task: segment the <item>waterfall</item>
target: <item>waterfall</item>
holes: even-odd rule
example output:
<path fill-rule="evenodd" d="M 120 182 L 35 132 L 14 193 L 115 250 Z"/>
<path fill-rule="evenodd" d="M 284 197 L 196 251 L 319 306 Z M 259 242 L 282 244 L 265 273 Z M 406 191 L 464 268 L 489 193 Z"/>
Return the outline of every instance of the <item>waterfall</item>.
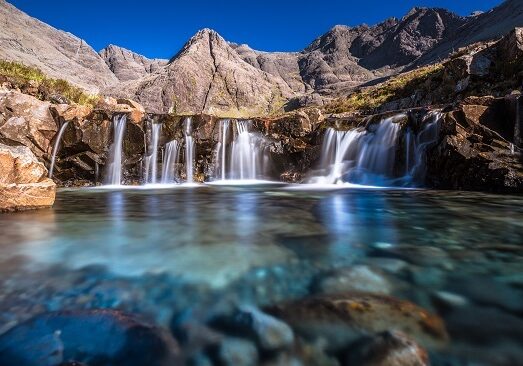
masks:
<path fill-rule="evenodd" d="M 320 161 L 321 172 L 310 179 L 310 183 L 321 184 L 336 184 L 347 183 L 371 185 L 388 185 L 393 184 L 410 185 L 414 182 L 422 182 L 425 174 L 425 158 L 427 148 L 437 141 L 439 128 L 440 113 L 431 112 L 423 119 L 420 131 L 416 134 L 407 126 L 403 132 L 404 154 L 405 167 L 402 174 L 397 174 L 396 163 L 400 149 L 402 132 L 401 123 L 396 123 L 399 118 L 405 118 L 404 114 L 397 115 L 368 126 L 367 129 L 354 129 L 347 131 L 338 131 L 333 128 L 328 128 L 325 134 Z"/>
<path fill-rule="evenodd" d="M 55 141 L 53 149 L 50 167 L 49 172 L 49 178 L 53 177 L 54 166 L 55 164 L 56 156 L 60 147 L 60 143 L 62 138 L 62 136 L 68 124 L 67 120 L 61 126 Z"/>
<path fill-rule="evenodd" d="M 109 158 L 107 166 L 107 170 L 106 183 L 110 185 L 120 185 L 122 180 L 122 162 L 123 156 L 122 152 L 123 144 L 123 137 L 126 127 L 127 117 L 124 113 L 123 115 L 118 115 L 113 118 L 113 122 L 114 140 L 110 148 L 109 154 Z"/>
<path fill-rule="evenodd" d="M 195 147 L 194 140 L 192 134 L 192 120 L 190 116 L 185 119 L 185 156 L 186 178 L 186 183 L 193 183 L 194 179 L 193 180 L 194 169 L 195 151 Z"/>
<path fill-rule="evenodd" d="M 234 120 L 232 126 L 229 120 L 224 120 L 220 122 L 219 141 L 216 148 L 216 163 L 215 180 L 255 180 L 264 178 L 266 168 L 269 158 L 267 148 L 267 143 L 263 137 L 259 134 L 251 131 L 252 125 L 252 121 L 246 120 Z M 232 139 L 229 136 L 231 129 L 234 134 Z M 228 144 L 231 139 L 232 143 Z"/>
<path fill-rule="evenodd" d="M 165 145 L 164 153 L 163 158 L 163 165 L 161 183 L 164 184 L 172 183 L 176 182 L 176 178 L 175 174 L 176 164 L 178 163 L 179 149 L 179 144 L 177 140 L 172 140 Z"/>
<path fill-rule="evenodd" d="M 426 152 L 428 148 L 436 143 L 439 135 L 439 128 L 441 117 L 441 112 L 430 112 L 422 119 L 422 128 L 415 137 L 413 141 L 408 141 L 407 143 L 414 146 L 408 146 L 408 148 L 405 159 L 406 162 L 414 162 L 414 164 L 411 168 L 407 163 L 407 173 L 403 179 L 406 183 L 417 182 L 423 182 L 426 172 Z"/>
<path fill-rule="evenodd" d="M 521 131 L 523 123 L 522 122 L 522 118 L 520 109 L 521 99 L 521 95 L 520 95 L 515 98 L 516 107 L 516 111 L 514 131 L 514 143 L 515 147 L 519 148 L 523 148 L 523 138 L 521 135 Z"/>
<path fill-rule="evenodd" d="M 223 120 L 219 125 L 220 130 L 219 133 L 219 141 L 217 145 L 216 152 L 216 158 L 218 171 L 217 172 L 217 176 L 221 180 L 226 180 L 227 174 L 227 144 L 229 133 L 230 120 Z"/>
<path fill-rule="evenodd" d="M 145 159 L 146 168 L 145 169 L 146 173 L 145 182 L 153 184 L 157 183 L 158 173 L 158 156 L 159 140 L 161 135 L 161 131 L 162 125 L 159 123 L 152 123 L 151 130 L 151 138 L 150 153 Z"/>

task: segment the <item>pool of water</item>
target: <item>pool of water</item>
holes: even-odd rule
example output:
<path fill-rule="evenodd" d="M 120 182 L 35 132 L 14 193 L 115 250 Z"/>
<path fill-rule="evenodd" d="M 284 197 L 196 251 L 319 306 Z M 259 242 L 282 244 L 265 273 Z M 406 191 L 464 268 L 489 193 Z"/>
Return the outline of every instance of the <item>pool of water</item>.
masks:
<path fill-rule="evenodd" d="M 195 308 L 202 318 L 223 304 L 232 302 L 263 307 L 315 295 L 360 291 L 380 293 L 410 301 L 440 316 L 446 324 L 451 342 L 443 349 L 429 350 L 433 365 L 517 365 L 523 353 L 523 197 L 475 193 L 351 188 L 313 190 L 267 185 L 225 186 L 188 186 L 139 189 L 62 189 L 53 209 L 0 215 L 0 333 L 38 313 L 66 309 L 115 308 L 139 314 L 163 326 L 171 326 L 173 315 Z"/>

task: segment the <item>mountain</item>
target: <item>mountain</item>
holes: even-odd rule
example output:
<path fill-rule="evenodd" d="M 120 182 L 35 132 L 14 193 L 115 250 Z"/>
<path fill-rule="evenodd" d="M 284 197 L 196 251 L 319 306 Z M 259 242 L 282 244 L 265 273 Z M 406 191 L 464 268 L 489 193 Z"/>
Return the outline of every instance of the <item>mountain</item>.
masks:
<path fill-rule="evenodd" d="M 115 96 L 136 99 L 150 112 L 203 113 L 234 116 L 248 116 L 272 113 L 304 105 L 320 105 L 332 98 L 345 95 L 360 87 L 417 67 L 440 61 L 459 48 L 475 42 L 496 39 L 523 24 L 523 0 L 507 0 L 492 10 L 463 17 L 439 8 L 414 8 L 401 19 L 390 18 L 378 24 L 352 27 L 338 25 L 316 39 L 301 52 L 266 52 L 254 50 L 247 45 L 228 42 L 212 30 L 204 29 L 191 38 L 177 54 L 169 60 L 150 59 L 120 47 L 109 45 L 98 54 L 82 40 L 70 34 L 51 27 L 27 15 L 4 1 L 0 0 L 0 22 L 6 25 L 0 29 L 0 58 L 17 61 L 39 68 L 51 76 L 65 79 L 88 90 Z"/>
<path fill-rule="evenodd" d="M 110 69 L 120 81 L 126 81 L 133 80 L 152 74 L 168 63 L 168 60 L 158 59 L 150 59 L 124 48 L 113 45 L 109 45 L 98 53 Z"/>
<path fill-rule="evenodd" d="M 40 69 L 45 73 L 52 77 L 64 79 L 89 91 L 96 92 L 103 88 L 119 82 L 101 57 L 83 40 L 69 33 L 54 28 L 22 12 L 4 0 L 0 0 L 0 59 L 20 62 Z"/>
<path fill-rule="evenodd" d="M 156 72 L 137 80 L 132 80 L 107 89 L 107 93 L 116 96 L 134 98 L 145 106 L 149 111 L 160 112 L 170 111 L 182 114 L 204 113 L 239 117 L 255 114 L 267 114 L 279 109 L 294 93 L 284 81 L 243 61 L 233 47 L 214 31 L 207 29 L 200 31 L 188 41 L 180 52 Z"/>

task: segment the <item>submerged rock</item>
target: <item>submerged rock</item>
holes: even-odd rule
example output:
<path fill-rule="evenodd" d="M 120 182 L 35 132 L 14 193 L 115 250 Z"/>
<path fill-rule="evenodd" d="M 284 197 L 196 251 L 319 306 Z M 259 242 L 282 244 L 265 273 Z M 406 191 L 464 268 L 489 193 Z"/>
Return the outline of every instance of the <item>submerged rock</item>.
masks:
<path fill-rule="evenodd" d="M 410 302 L 383 295 L 356 292 L 333 296 L 320 296 L 284 304 L 267 309 L 270 313 L 282 318 L 287 322 L 297 331 L 310 338 L 324 338 L 328 340 L 329 347 L 333 349 L 340 349 L 364 336 L 371 335 L 386 331 L 398 330 L 403 332 L 427 347 L 436 348 L 444 346 L 448 340 L 448 335 L 443 321 L 437 316 Z"/>
<path fill-rule="evenodd" d="M 427 366 L 430 364 L 427 352 L 415 342 L 400 332 L 385 332 L 373 338 L 363 341 L 355 347 L 354 352 L 350 352 L 346 365 L 369 366 Z"/>
<path fill-rule="evenodd" d="M 321 293 L 328 294 L 332 294 L 355 291 L 359 291 L 373 293 L 390 294 L 392 291 L 392 285 L 387 279 L 384 274 L 378 270 L 365 265 L 358 265 L 353 267 L 341 269 L 322 276 L 313 285 L 314 289 Z"/>
<path fill-rule="evenodd" d="M 63 361 L 73 360 L 93 366 L 99 365 L 130 366 L 165 366 L 181 365 L 178 344 L 165 330 L 142 323 L 132 316 L 113 310 L 81 310 L 83 311 L 59 312 L 40 315 L 12 329 L 0 337 L 0 364 L 5 365 L 30 366 L 56 365 Z"/>
<path fill-rule="evenodd" d="M 218 316 L 210 320 L 210 325 L 222 331 L 234 336 L 249 338 L 258 343 L 261 349 L 266 350 L 274 350 L 290 346 L 294 343 L 294 335 L 292 329 L 282 321 L 264 313 L 252 306 L 241 306 L 233 311 L 232 314 Z"/>

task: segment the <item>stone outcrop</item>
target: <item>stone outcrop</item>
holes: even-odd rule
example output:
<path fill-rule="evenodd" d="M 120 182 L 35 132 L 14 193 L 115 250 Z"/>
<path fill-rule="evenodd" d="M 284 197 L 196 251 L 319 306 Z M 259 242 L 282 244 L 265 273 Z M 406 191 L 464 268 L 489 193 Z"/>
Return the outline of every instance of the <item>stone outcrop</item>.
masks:
<path fill-rule="evenodd" d="M 39 162 L 27 146 L 9 146 L 0 143 L 0 211 L 6 211 L 30 209 L 53 206 L 56 188 L 55 184 L 51 179 L 47 178 L 47 170 L 42 163 Z"/>
<path fill-rule="evenodd" d="M 0 59 L 19 62 L 29 66 L 38 68 L 51 77 L 59 79 L 64 79 L 91 92 L 97 92 L 102 88 L 116 83 L 118 80 L 100 56 L 83 40 L 69 33 L 54 28 L 22 12 L 4 0 L 0 0 L 0 22 L 2 26 L 0 30 Z"/>
<path fill-rule="evenodd" d="M 428 170 L 428 183 L 435 187 L 447 189 L 464 189 L 505 192 L 523 192 L 523 162 L 520 149 L 515 144 L 515 124 L 517 120 L 517 104 L 522 104 L 519 96 L 510 96 L 506 98 L 482 97 L 468 98 L 455 110 L 446 114 L 443 119 L 440 141 L 429 153 L 427 162 Z"/>
<path fill-rule="evenodd" d="M 41 157 L 45 154 L 49 154 L 51 149 L 51 141 L 57 131 L 57 125 L 49 110 L 50 103 L 41 101 L 32 96 L 13 91 L 0 90 L 0 140 L 12 144 L 18 144 L 28 146 L 37 157 Z"/>

